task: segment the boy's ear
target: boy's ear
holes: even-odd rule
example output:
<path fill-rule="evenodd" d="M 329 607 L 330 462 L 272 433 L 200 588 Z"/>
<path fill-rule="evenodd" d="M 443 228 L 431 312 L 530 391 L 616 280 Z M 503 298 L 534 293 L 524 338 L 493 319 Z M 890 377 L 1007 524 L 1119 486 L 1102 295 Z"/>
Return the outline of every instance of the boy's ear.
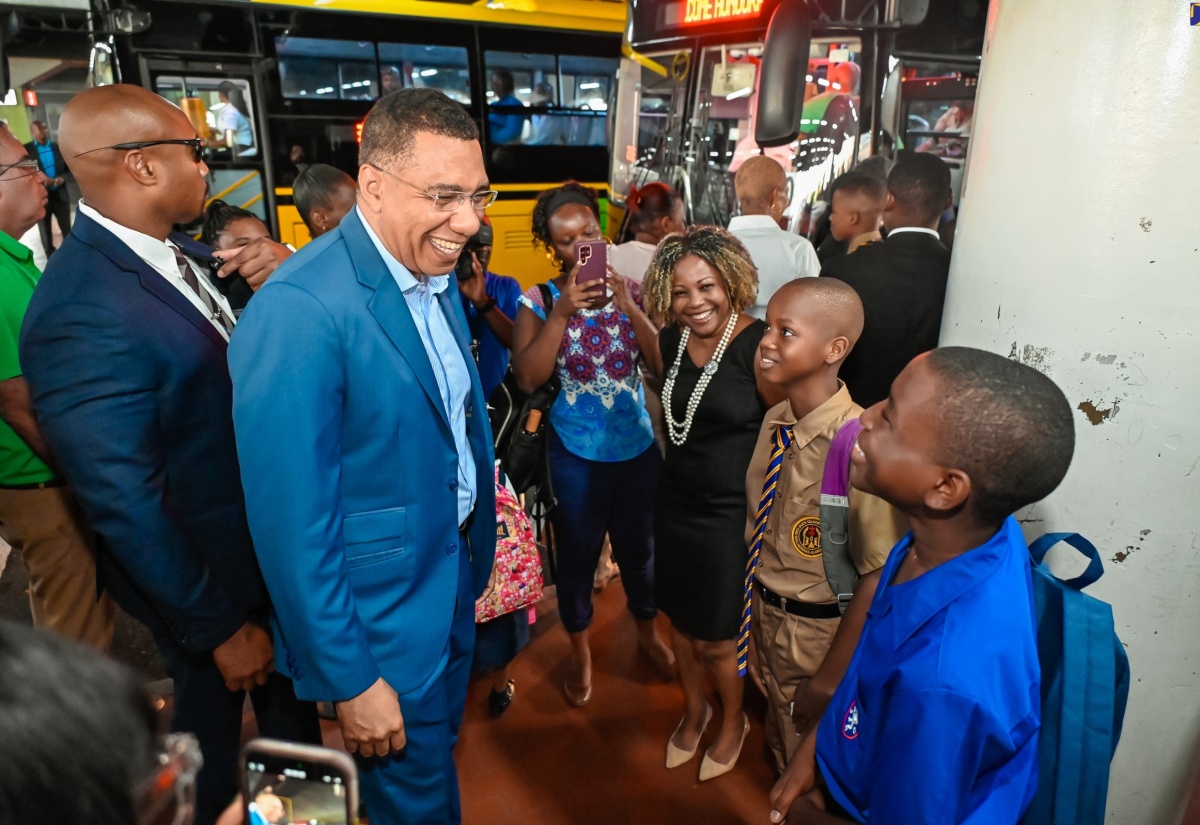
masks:
<path fill-rule="evenodd" d="M 827 354 L 824 360 L 826 364 L 835 364 L 842 360 L 849 352 L 851 345 L 847 337 L 843 336 L 838 336 L 829 341 Z"/>
<path fill-rule="evenodd" d="M 966 502 L 970 495 L 973 487 L 971 479 L 964 471 L 958 469 L 942 468 L 942 475 L 937 484 L 926 493 L 924 504 L 930 511 L 947 513 L 958 508 Z"/>

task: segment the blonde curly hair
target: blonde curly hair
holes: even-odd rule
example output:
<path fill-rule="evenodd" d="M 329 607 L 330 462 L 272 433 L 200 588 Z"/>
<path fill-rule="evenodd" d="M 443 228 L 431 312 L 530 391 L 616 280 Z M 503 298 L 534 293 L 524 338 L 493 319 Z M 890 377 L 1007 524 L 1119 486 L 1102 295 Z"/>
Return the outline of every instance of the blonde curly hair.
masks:
<path fill-rule="evenodd" d="M 684 233 L 669 236 L 660 243 L 642 284 L 643 301 L 647 312 L 654 318 L 666 324 L 676 323 L 677 317 L 671 309 L 672 276 L 680 260 L 689 255 L 698 257 L 713 267 L 720 277 L 734 312 L 741 313 L 753 305 L 757 294 L 758 274 L 748 252 L 739 239 L 725 229 L 714 226 L 693 226 Z"/>

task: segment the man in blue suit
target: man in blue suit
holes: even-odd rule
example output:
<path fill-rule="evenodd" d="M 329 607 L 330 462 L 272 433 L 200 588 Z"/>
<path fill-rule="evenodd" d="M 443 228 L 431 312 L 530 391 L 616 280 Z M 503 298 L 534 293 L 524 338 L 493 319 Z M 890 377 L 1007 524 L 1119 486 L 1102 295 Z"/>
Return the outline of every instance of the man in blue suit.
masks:
<path fill-rule="evenodd" d="M 202 212 L 208 170 L 200 155 L 201 144 L 185 114 L 165 100 L 141 88 L 120 85 L 92 88 L 71 99 L 61 117 L 60 138 L 83 195 L 75 228 L 51 260 L 34 293 L 22 329 L 20 356 L 39 424 L 98 537 L 98 578 L 117 603 L 152 630 L 174 682 L 174 728 L 198 734 L 205 762 L 197 784 L 197 823 L 211 825 L 237 791 L 237 760 L 245 694 L 249 690 L 263 735 L 320 743 L 315 708 L 297 700 L 290 681 L 273 671 L 273 644 L 266 629 L 269 604 L 253 552 L 240 482 L 232 419 L 232 387 L 225 358 L 232 319 L 226 303 L 202 274 L 213 253 L 172 230 L 173 223 L 189 223 Z M 226 266 L 250 263 L 261 277 L 264 260 L 278 261 L 278 245 L 261 242 Z"/>
<path fill-rule="evenodd" d="M 460 806 L 452 749 L 462 717 L 474 639 L 474 603 L 491 573 L 495 542 L 493 458 L 486 407 L 453 272 L 462 247 L 478 230 L 483 209 L 492 202 L 475 123 L 462 107 L 434 89 L 406 89 L 382 97 L 363 126 L 357 204 L 336 229 L 310 243 L 280 268 L 243 313 L 230 348 L 235 423 L 250 525 L 261 568 L 277 614 L 278 646 L 301 698 L 334 702 L 347 748 L 358 757 L 364 800 L 373 825 L 459 822 Z"/>

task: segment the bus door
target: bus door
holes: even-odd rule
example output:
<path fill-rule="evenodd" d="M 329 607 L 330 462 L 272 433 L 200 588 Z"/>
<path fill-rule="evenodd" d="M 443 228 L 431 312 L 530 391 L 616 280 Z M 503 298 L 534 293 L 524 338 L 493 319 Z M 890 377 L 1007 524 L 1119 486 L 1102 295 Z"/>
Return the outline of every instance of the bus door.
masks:
<path fill-rule="evenodd" d="M 144 58 L 142 62 L 143 85 L 177 105 L 187 114 L 198 134 L 206 143 L 205 161 L 209 168 L 209 194 L 207 203 L 219 199 L 252 212 L 277 234 L 280 228 L 274 226 L 273 189 L 267 158 L 267 135 L 261 107 L 262 89 L 252 64 Z M 187 229 L 198 234 L 198 225 Z"/>

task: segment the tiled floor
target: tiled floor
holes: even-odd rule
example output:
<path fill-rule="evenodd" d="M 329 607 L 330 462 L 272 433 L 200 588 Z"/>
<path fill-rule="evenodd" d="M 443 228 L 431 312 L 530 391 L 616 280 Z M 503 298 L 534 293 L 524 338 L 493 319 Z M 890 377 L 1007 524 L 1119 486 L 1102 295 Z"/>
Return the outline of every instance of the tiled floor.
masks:
<path fill-rule="evenodd" d="M 624 595 L 618 579 L 596 598 L 596 614 L 592 629 L 594 668 L 593 699 L 584 709 L 568 706 L 561 692 L 568 644 L 552 598 L 542 603 L 530 646 L 513 663 L 518 692 L 507 714 L 498 721 L 488 718 L 486 706 L 490 680 L 478 679 L 472 683 L 460 742 L 457 752 L 465 825 L 560 825 L 680 823 L 767 823 L 767 795 L 774 778 L 765 756 L 762 724 L 763 706 L 756 695 L 750 702 L 751 729 L 737 767 L 731 773 L 703 785 L 696 780 L 702 750 L 690 764 L 668 772 L 663 765 L 666 741 L 682 715 L 682 695 L 677 683 L 669 684 L 656 677 L 650 664 L 637 653 L 633 620 L 624 609 Z"/>

